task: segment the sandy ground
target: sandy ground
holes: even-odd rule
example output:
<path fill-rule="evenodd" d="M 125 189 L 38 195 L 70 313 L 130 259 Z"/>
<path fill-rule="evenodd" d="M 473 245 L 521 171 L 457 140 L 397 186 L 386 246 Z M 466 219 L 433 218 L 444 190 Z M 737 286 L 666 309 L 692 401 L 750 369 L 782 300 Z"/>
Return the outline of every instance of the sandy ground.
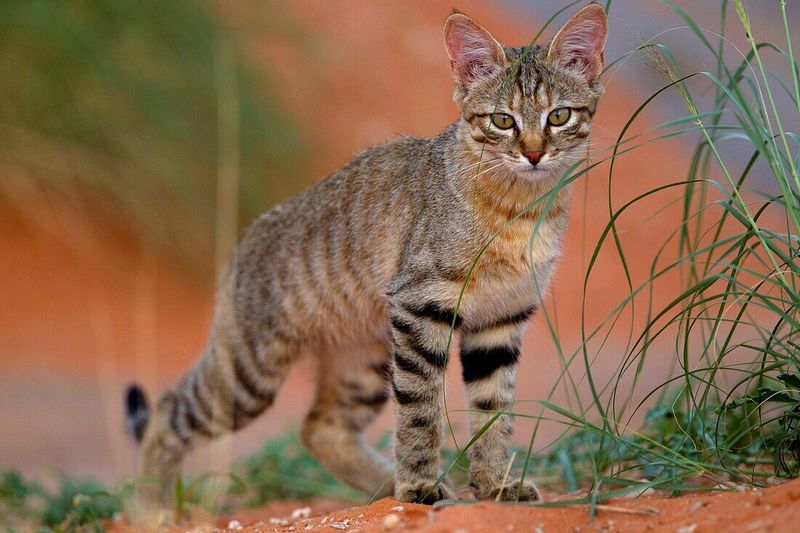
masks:
<path fill-rule="evenodd" d="M 278 502 L 257 510 L 238 513 L 209 524 L 185 524 L 173 531 L 238 531 L 256 533 L 302 531 L 343 531 L 373 533 L 388 531 L 411 531 L 431 533 L 506 532 L 588 532 L 592 531 L 697 533 L 708 532 L 796 532 L 800 518 L 800 479 L 766 489 L 720 492 L 701 492 L 673 498 L 653 496 L 612 500 L 603 503 L 592 521 L 587 506 L 553 507 L 547 508 L 482 502 L 442 507 L 435 510 L 429 506 L 400 503 L 391 499 L 383 499 L 366 506 L 332 509 L 338 504 L 329 501 L 309 502 Z M 110 531 L 121 533 L 128 530 L 121 524 L 117 524 Z M 554 497 L 545 493 L 547 499 Z"/>

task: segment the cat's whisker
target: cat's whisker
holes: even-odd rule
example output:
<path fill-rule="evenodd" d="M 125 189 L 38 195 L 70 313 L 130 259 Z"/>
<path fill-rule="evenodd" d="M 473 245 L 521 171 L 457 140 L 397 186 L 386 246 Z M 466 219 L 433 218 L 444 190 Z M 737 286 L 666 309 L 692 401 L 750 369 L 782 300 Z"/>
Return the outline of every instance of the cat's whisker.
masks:
<path fill-rule="evenodd" d="M 473 181 L 480 177 L 501 167 L 506 165 L 502 162 L 495 164 L 492 166 L 469 175 L 465 177 Z"/>
<path fill-rule="evenodd" d="M 483 159 L 477 162 L 469 164 L 462 168 L 462 171 L 472 169 L 470 168 L 480 167 L 486 165 L 495 161 L 502 160 L 502 157 L 498 156 L 499 157 L 495 157 L 487 159 Z"/>

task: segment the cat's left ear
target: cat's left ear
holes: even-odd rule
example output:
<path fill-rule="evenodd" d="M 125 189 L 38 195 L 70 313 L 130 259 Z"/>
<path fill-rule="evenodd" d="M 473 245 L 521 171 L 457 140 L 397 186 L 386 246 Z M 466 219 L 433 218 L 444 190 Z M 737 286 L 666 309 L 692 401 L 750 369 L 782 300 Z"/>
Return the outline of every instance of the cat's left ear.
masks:
<path fill-rule="evenodd" d="M 452 74 L 455 81 L 464 86 L 469 86 L 475 82 L 495 74 L 507 67 L 507 60 L 502 47 L 485 28 L 467 16 L 461 13 L 453 13 L 447 20 L 444 27 L 445 44 L 450 61 Z"/>
<path fill-rule="evenodd" d="M 608 32 L 607 17 L 605 11 L 597 4 L 589 4 L 580 10 L 567 21 L 557 33 L 550 45 L 547 56 L 552 61 L 559 67 L 573 71 L 585 78 L 587 82 L 592 83 L 597 80 L 602 70 L 604 58 L 604 49 Z"/>

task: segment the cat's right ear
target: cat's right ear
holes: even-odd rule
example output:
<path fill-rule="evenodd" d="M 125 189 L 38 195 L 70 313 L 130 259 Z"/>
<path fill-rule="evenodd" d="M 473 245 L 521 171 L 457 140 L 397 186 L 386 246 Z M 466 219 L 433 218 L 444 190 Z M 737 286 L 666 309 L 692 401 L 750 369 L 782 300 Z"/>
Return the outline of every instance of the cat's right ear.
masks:
<path fill-rule="evenodd" d="M 444 36 L 446 49 L 450 60 L 451 70 L 454 80 L 461 85 L 468 86 L 479 80 L 492 75 L 503 69 L 507 66 L 507 60 L 502 47 L 487 30 L 469 17 L 461 13 L 453 13 L 447 20 L 444 27 Z"/>

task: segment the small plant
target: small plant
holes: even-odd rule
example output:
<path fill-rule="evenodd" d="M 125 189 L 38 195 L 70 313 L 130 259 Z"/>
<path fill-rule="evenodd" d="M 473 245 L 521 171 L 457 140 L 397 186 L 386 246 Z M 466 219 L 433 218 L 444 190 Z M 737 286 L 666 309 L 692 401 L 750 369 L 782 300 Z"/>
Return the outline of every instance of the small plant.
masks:
<path fill-rule="evenodd" d="M 257 452 L 248 457 L 234 468 L 243 483 L 233 493 L 241 493 L 245 498 L 246 504 L 251 506 L 258 505 L 270 500 L 281 499 L 304 499 L 321 496 L 356 501 L 365 501 L 365 495 L 357 491 L 345 487 L 332 477 L 305 448 L 294 434 L 269 441 Z"/>
<path fill-rule="evenodd" d="M 742 433 L 753 433 L 748 430 L 755 424 L 759 424 L 763 429 L 763 435 L 748 435 L 751 443 L 748 447 L 752 453 L 758 452 L 767 455 L 776 466 L 780 474 L 791 477 L 797 477 L 800 460 L 800 375 L 793 373 L 778 374 L 774 384 L 761 386 L 749 393 L 723 405 L 717 409 L 717 414 L 722 416 L 732 412 L 740 411 L 746 413 L 743 417 L 754 420 Z"/>
<path fill-rule="evenodd" d="M 362 502 L 368 499 L 367 495 L 344 486 L 329 474 L 300 442 L 296 434 L 290 433 L 285 436 L 265 442 L 261 449 L 234 464 L 231 472 L 209 472 L 185 479 L 179 476 L 176 482 L 174 493 L 177 517 L 191 516 L 194 510 L 214 514 L 224 514 L 241 507 L 256 507 L 273 500 L 292 499 L 300 500 L 321 497 Z"/>
<path fill-rule="evenodd" d="M 110 519 L 123 508 L 121 497 L 106 490 L 96 482 L 63 477 L 56 491 L 49 491 L 38 483 L 27 481 L 15 471 L 5 471 L 0 476 L 0 524 L 10 531 L 21 529 L 33 529 L 38 527 L 39 531 L 67 532 L 90 531 L 100 532 L 104 530 L 103 521 Z"/>

